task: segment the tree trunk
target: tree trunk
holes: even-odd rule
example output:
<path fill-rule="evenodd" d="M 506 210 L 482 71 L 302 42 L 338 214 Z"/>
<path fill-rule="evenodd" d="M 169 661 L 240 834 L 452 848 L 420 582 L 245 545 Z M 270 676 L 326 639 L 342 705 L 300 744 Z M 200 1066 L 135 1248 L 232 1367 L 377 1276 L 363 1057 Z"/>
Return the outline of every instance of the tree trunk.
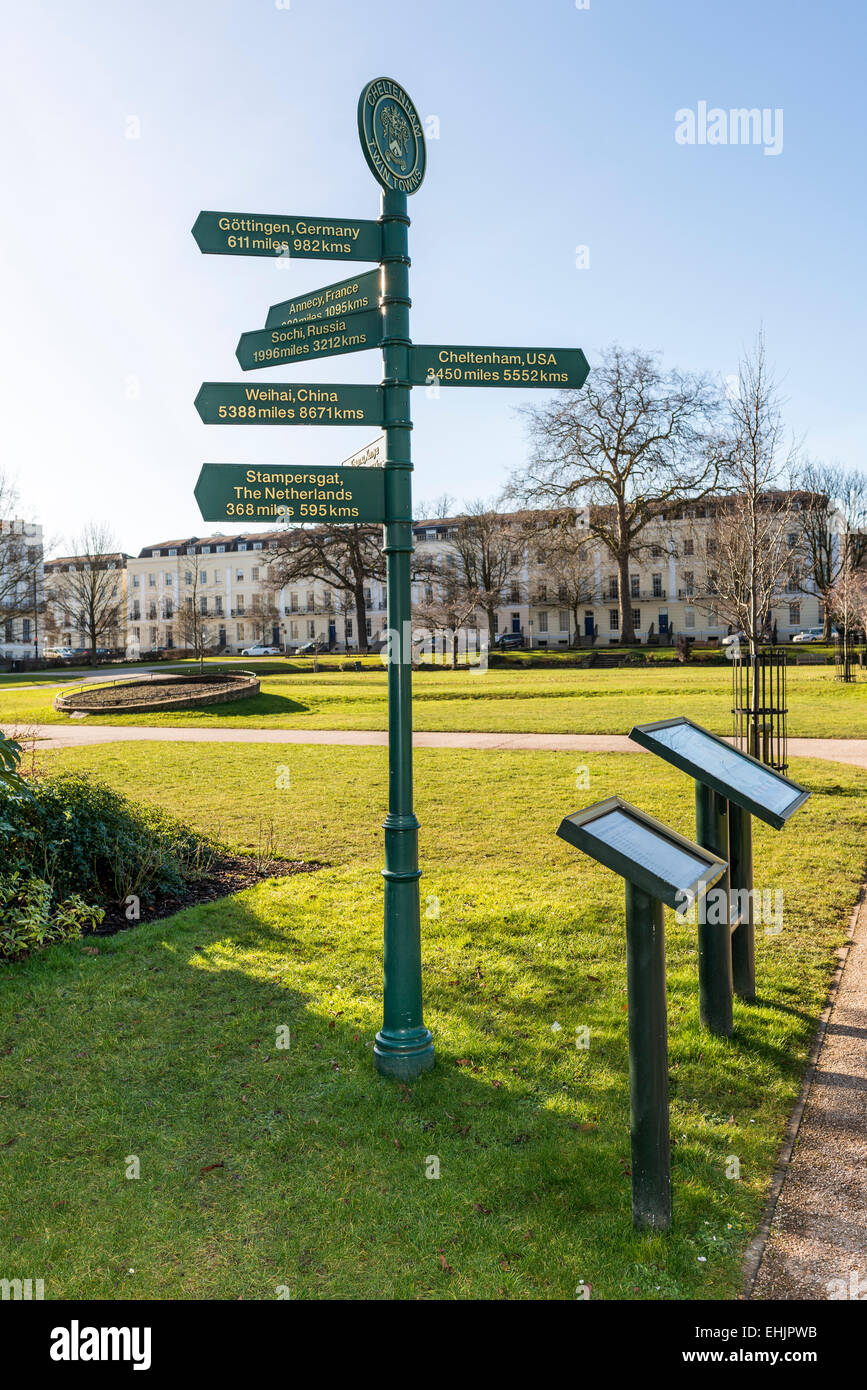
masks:
<path fill-rule="evenodd" d="M 354 593 L 358 651 L 362 654 L 368 654 L 367 621 L 364 588 L 363 583 L 355 586 Z"/>
<path fill-rule="evenodd" d="M 635 634 L 632 619 L 631 597 L 629 592 L 630 586 L 629 566 L 630 556 L 628 549 L 621 549 L 617 557 L 619 598 L 618 602 L 620 621 L 620 641 L 623 645 L 635 643 Z"/>

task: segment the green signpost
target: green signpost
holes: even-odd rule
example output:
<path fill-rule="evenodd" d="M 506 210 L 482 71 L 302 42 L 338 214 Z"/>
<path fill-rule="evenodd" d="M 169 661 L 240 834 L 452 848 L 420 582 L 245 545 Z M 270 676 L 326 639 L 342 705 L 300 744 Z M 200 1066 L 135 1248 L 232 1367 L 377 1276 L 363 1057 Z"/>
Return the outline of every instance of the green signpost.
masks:
<path fill-rule="evenodd" d="M 375 309 L 306 322 L 297 322 L 268 329 L 250 331 L 242 334 L 235 353 L 243 370 L 257 369 L 299 360 L 308 360 L 380 346 L 383 340 L 383 317 L 379 309 Z"/>
<path fill-rule="evenodd" d="M 264 522 L 276 520 L 296 524 L 351 524 L 384 523 L 385 513 L 383 469 L 372 467 L 302 468 L 286 466 L 260 468 L 243 465 L 206 463 L 202 467 L 194 492 L 203 520 L 210 522 Z"/>
<path fill-rule="evenodd" d="M 318 359 L 381 345 L 384 365 L 381 387 L 279 384 L 276 388 L 205 382 L 195 400 L 199 415 L 208 424 L 365 424 L 384 429 L 383 468 L 340 466 L 330 472 L 341 476 L 354 499 L 328 498 L 327 507 L 358 506 L 358 516 L 291 514 L 292 521 L 383 521 L 390 651 L 399 655 L 388 664 L 389 794 L 385 823 L 383 1024 L 373 1050 L 379 1072 L 406 1082 L 434 1065 L 433 1038 L 423 1022 L 417 819 L 413 807 L 411 688 L 411 577 L 412 533 L 410 391 L 414 384 L 573 388 L 584 384 L 589 368 L 580 349 L 414 347 L 411 343 L 407 198 L 421 186 L 426 166 L 425 140 L 418 112 L 405 90 L 389 78 L 378 78 L 365 86 L 358 101 L 358 128 L 364 156 L 382 190 L 379 221 L 211 212 L 201 212 L 192 231 L 201 251 L 211 254 L 374 260 L 381 268 L 275 304 L 268 311 L 265 329 L 242 334 L 236 354 L 244 370 Z M 247 497 L 262 486 L 240 475 L 305 471 L 289 469 L 247 469 L 240 465 L 205 465 L 195 492 L 206 520 L 247 522 L 267 515 L 246 507 L 302 505 L 301 498 Z M 284 491 L 287 484 L 263 484 Z"/>
<path fill-rule="evenodd" d="M 381 282 L 381 271 L 377 269 L 358 276 L 332 284 L 274 305 L 268 310 L 265 328 L 301 322 L 318 321 L 348 313 L 353 313 L 378 307 Z"/>
<path fill-rule="evenodd" d="M 563 819 L 556 833 L 564 840 L 622 876 L 626 882 L 626 937 L 633 1220 L 637 1229 L 667 1230 L 671 1223 L 670 1137 L 669 1132 L 667 1018 L 665 968 L 664 906 L 677 907 L 684 895 L 699 901 L 726 873 L 726 862 L 620 798 L 614 796 Z"/>
<path fill-rule="evenodd" d="M 410 349 L 410 380 L 415 384 L 431 385 L 436 381 L 447 386 L 493 386 L 550 389 L 581 388 L 589 372 L 589 365 L 581 349 L 436 346 L 417 345 Z"/>
<path fill-rule="evenodd" d="M 202 211 L 191 231 L 202 253 L 317 259 L 376 261 L 381 260 L 382 228 L 378 222 L 347 219 Z"/>
<path fill-rule="evenodd" d="M 208 424 L 269 425 L 308 425 L 383 426 L 383 396 L 381 387 L 355 384 L 287 383 L 260 385 L 204 382 L 195 399 L 195 406 L 203 422 Z"/>

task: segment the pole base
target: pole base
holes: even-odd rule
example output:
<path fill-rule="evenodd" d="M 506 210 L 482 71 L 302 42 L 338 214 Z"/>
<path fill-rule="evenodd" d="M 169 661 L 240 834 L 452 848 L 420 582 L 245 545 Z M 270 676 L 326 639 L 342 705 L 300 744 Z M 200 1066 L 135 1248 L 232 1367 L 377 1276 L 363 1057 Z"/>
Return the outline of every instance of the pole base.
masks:
<path fill-rule="evenodd" d="M 404 1032 L 388 1033 L 382 1029 L 376 1036 L 374 1051 L 375 1066 L 380 1075 L 403 1082 L 411 1081 L 425 1072 L 432 1070 L 435 1064 L 435 1058 L 432 1033 L 425 1027 Z"/>

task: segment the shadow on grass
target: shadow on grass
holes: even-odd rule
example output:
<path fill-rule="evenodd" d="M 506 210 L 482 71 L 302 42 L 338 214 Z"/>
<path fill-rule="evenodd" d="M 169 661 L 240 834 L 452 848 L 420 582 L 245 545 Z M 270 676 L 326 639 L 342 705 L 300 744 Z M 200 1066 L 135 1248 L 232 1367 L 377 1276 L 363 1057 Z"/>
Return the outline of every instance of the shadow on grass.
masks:
<path fill-rule="evenodd" d="M 429 980 L 429 1014 L 436 1033 L 437 1068 L 407 1087 L 381 1079 L 374 1070 L 371 1042 L 379 1021 L 381 981 L 357 932 L 315 939 L 293 928 L 291 899 L 278 930 L 238 899 L 228 899 L 99 943 L 99 958 L 85 955 L 89 942 L 50 952 L 24 966 L 29 1013 L 0 1034 L 0 1044 L 45 1069 L 44 1086 L 31 1084 L 22 1134 L 6 1159 L 19 1173 L 19 1200 L 7 1213 L 6 1239 L 36 1248 L 59 1297 L 268 1297 L 285 1281 L 295 1297 L 452 1298 L 574 1298 L 577 1283 L 587 1278 L 608 1298 L 696 1296 L 694 1235 L 709 1224 L 741 1239 L 721 1161 L 731 1136 L 720 1137 L 717 1154 L 679 1138 L 673 1151 L 676 1236 L 638 1236 L 631 1230 L 626 1019 L 619 1017 L 574 1078 L 575 1050 L 552 1032 L 549 998 L 576 995 L 574 974 L 542 963 L 534 967 L 534 997 L 525 997 L 526 959 L 508 952 L 490 984 Z M 128 1154 L 140 1155 L 147 1183 L 125 1184 L 122 1166 Z M 140 1249 L 134 1263 L 148 1286 L 124 1284 L 127 1247 Z M 60 1207 L 57 1245 L 45 1236 L 43 1214 Z M 309 989 L 283 980 L 288 971 L 310 978 Z M 63 1037 L 62 1048 L 43 1037 L 48 1024 Z M 460 1040 L 470 1030 L 479 1041 L 467 1055 Z M 684 1069 L 675 1091 L 691 1088 Z"/>

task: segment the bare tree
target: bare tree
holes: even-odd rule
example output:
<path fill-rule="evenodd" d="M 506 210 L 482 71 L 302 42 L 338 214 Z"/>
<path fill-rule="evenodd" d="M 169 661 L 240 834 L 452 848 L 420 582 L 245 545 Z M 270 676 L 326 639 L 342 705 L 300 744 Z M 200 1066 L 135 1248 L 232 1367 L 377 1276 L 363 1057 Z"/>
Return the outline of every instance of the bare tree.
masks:
<path fill-rule="evenodd" d="M 67 600 L 79 629 L 88 639 L 91 664 L 96 660 L 96 650 L 101 638 L 118 633 L 122 626 L 123 604 L 121 573 L 124 558 L 107 523 L 90 522 L 72 543 L 70 572 L 65 576 Z"/>
<path fill-rule="evenodd" d="M 207 612 L 207 596 L 199 591 L 202 587 L 201 574 L 201 555 L 197 552 L 186 556 L 186 567 L 191 581 L 179 610 L 179 621 L 181 644 L 192 652 L 194 658 L 199 660 L 202 671 L 205 653 L 213 644 L 213 631 L 210 618 Z"/>
<path fill-rule="evenodd" d="M 645 527 L 685 500 L 704 496 L 718 486 L 719 456 L 713 431 L 720 407 L 720 390 L 705 376 L 662 370 L 654 354 L 610 346 L 580 391 L 561 392 L 548 404 L 524 407 L 531 439 L 531 462 L 512 477 L 509 494 L 528 507 L 575 507 L 582 502 L 590 505 L 589 529 L 614 558 L 618 573 L 618 596 L 621 642 L 635 641 L 629 592 L 630 559 L 639 552 Z"/>
<path fill-rule="evenodd" d="M 447 493 L 443 493 L 439 497 L 429 500 L 424 500 L 414 503 L 414 508 L 416 520 L 444 519 L 453 515 L 457 504 L 456 499 Z"/>
<path fill-rule="evenodd" d="M 374 524 L 298 527 L 287 529 L 271 555 L 268 583 L 275 592 L 292 582 L 318 580 L 345 596 L 354 610 L 359 650 L 364 653 L 369 651 L 365 592 L 372 579 L 381 579 L 385 572 L 382 550 L 382 527 Z"/>
<path fill-rule="evenodd" d="M 0 640 L 7 624 L 16 618 L 33 616 L 38 622 L 38 614 L 45 609 L 41 591 L 41 546 L 31 544 L 22 523 L 14 519 L 19 500 L 16 488 L 0 473 Z"/>
<path fill-rule="evenodd" d="M 595 575 L 590 532 L 588 526 L 578 524 L 580 519 L 572 508 L 540 514 L 534 542 L 540 556 L 544 558 L 547 577 L 552 581 L 552 589 L 556 594 L 557 602 L 569 610 L 574 627 L 574 639 L 577 646 L 581 628 L 581 610 L 595 600 Z"/>
<path fill-rule="evenodd" d="M 807 577 L 823 601 L 824 639 L 830 640 L 832 599 L 838 585 L 851 569 L 857 569 L 867 558 L 867 475 L 858 471 L 808 460 L 798 474 L 798 486 L 809 498 L 804 516 L 801 542 Z"/>
<path fill-rule="evenodd" d="M 496 610 L 510 597 L 503 591 L 512 586 L 517 589 L 523 562 L 523 532 L 511 517 L 506 516 L 498 509 L 495 501 L 477 500 L 466 505 L 464 515 L 457 520 L 452 541 L 457 554 L 456 577 L 464 593 L 475 595 L 476 604 L 487 616 L 490 645 L 494 643 Z"/>
<path fill-rule="evenodd" d="M 708 537 L 707 609 L 745 636 L 754 656 L 792 577 L 793 547 L 789 537 L 800 534 L 807 497 L 780 484 L 793 476 L 797 460 L 795 445 L 787 445 L 778 390 L 767 364 L 764 336 L 760 332 L 753 350 L 740 363 L 737 389 L 728 395 L 728 431 L 724 447 L 725 480 L 731 493 L 715 505 Z"/>
<path fill-rule="evenodd" d="M 439 576 L 429 575 L 423 587 L 423 596 L 414 604 L 414 617 L 434 634 L 441 633 L 450 646 L 451 667 L 457 669 L 460 631 L 468 625 L 482 603 L 483 596 L 475 589 L 468 587 L 459 573 L 446 570 Z"/>

